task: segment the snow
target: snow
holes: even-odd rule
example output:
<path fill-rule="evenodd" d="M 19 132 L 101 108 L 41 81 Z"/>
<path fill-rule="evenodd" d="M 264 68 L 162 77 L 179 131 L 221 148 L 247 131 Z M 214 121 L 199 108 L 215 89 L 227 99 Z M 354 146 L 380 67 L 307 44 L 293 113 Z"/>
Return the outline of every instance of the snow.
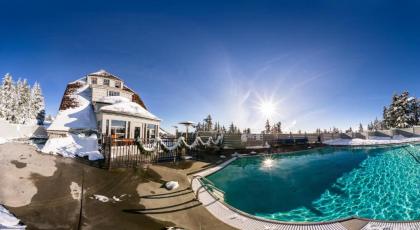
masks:
<path fill-rule="evenodd" d="M 1 204 L 0 207 L 0 229 L 24 229 L 27 227 L 21 224 L 20 225 L 20 220 L 18 219 L 12 214 L 4 207 Z"/>
<path fill-rule="evenodd" d="M 110 200 L 107 196 L 94 194 L 93 197 L 95 199 L 105 203 L 108 202 L 110 201 L 108 200 Z"/>
<path fill-rule="evenodd" d="M 3 144 L 7 142 L 8 140 L 4 138 L 0 137 L 0 144 Z"/>
<path fill-rule="evenodd" d="M 71 129 L 96 130 L 96 119 L 91 102 L 91 90 L 88 84 L 86 84 L 78 89 L 72 96 L 77 102 L 79 106 L 75 108 L 71 108 L 64 110 L 60 110 L 56 117 L 56 118 L 48 128 L 48 130 L 67 131 Z"/>
<path fill-rule="evenodd" d="M 26 139 L 32 137 L 46 137 L 47 135 L 45 128 L 42 126 L 37 125 L 19 124 L 14 124 L 7 121 L 3 119 L 0 119 L 0 143 L 1 143 L 8 140 L 19 139 Z"/>
<path fill-rule="evenodd" d="M 170 181 L 165 184 L 165 188 L 169 190 L 174 190 L 178 188 L 179 187 L 179 183 L 176 181 Z"/>
<path fill-rule="evenodd" d="M 94 194 L 91 198 L 90 196 L 91 199 L 95 199 L 104 203 L 106 203 L 112 200 L 108 197 L 103 195 Z M 114 195 L 115 196 L 112 196 L 113 203 L 117 202 L 121 202 L 122 200 L 121 198 L 125 196 L 126 196 L 126 194 L 122 194 L 122 195 L 118 197 Z"/>
<path fill-rule="evenodd" d="M 42 149 L 41 151 L 45 153 L 59 154 L 65 157 L 77 157 L 75 156 L 83 157 L 88 156 L 89 160 L 95 161 L 103 158 L 102 154 L 98 150 L 98 145 L 96 133 L 89 136 L 85 136 L 84 134 L 68 134 L 68 137 L 58 138 L 50 138 Z"/>
<path fill-rule="evenodd" d="M 75 182 L 71 182 L 70 187 L 70 193 L 73 199 L 76 200 L 80 200 L 81 196 L 81 190 L 82 190 L 81 186 L 80 186 Z"/>
<path fill-rule="evenodd" d="M 99 110 L 104 111 L 113 112 L 124 113 L 150 119 L 159 121 L 160 119 L 136 103 L 128 101 L 129 102 L 118 102 L 114 104 L 105 106 L 104 106 Z"/>
<path fill-rule="evenodd" d="M 131 100 L 125 97 L 121 96 L 106 96 L 101 98 L 97 101 L 100 102 L 112 104 L 114 104 L 124 102 L 130 102 Z"/>
<path fill-rule="evenodd" d="M 350 145 L 354 146 L 365 145 L 379 145 L 392 144 L 396 144 L 414 142 L 420 142 L 420 137 L 418 137 L 406 138 L 400 135 L 397 135 L 392 138 L 382 137 L 368 137 L 371 139 L 361 139 L 357 138 L 353 139 L 336 139 L 325 141 L 322 143 L 329 145 Z"/>

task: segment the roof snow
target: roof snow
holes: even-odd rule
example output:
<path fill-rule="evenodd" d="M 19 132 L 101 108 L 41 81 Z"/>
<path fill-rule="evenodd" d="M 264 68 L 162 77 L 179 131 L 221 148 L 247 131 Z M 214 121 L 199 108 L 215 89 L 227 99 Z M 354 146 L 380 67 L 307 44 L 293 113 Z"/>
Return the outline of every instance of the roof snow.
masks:
<path fill-rule="evenodd" d="M 68 131 L 72 129 L 96 130 L 96 118 L 93 109 L 91 105 L 91 90 L 88 85 L 84 83 L 82 87 L 78 89 L 70 96 L 74 98 L 77 102 L 78 106 L 74 108 L 71 108 L 59 111 L 56 118 L 48 128 L 48 130 L 64 131 Z"/>
<path fill-rule="evenodd" d="M 116 79 L 122 81 L 122 79 L 117 76 L 114 75 L 110 73 L 105 70 L 102 69 L 100 70 L 99 71 L 88 74 L 88 76 L 97 76 L 109 78 Z"/>
<path fill-rule="evenodd" d="M 100 99 L 100 101 L 107 103 L 110 103 L 111 105 L 104 106 L 100 108 L 100 111 L 122 113 L 135 116 L 146 118 L 159 121 L 161 120 L 156 116 L 151 113 L 138 104 L 130 101 L 127 99 L 120 96 L 108 96 Z"/>
<path fill-rule="evenodd" d="M 130 99 L 127 98 L 122 96 L 106 96 L 101 98 L 97 101 L 99 102 L 113 104 L 123 102 L 130 102 Z"/>

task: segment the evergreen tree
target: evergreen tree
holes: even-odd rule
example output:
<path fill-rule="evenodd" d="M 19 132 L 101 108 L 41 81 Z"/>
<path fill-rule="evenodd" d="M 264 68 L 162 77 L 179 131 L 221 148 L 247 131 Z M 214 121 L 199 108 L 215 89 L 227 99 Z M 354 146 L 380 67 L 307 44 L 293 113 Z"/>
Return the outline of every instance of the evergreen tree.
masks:
<path fill-rule="evenodd" d="M 36 81 L 32 89 L 31 95 L 31 114 L 34 114 L 38 124 L 41 125 L 42 125 L 45 119 L 45 106 L 44 97 L 43 97 L 41 88 L 39 84 Z"/>
<path fill-rule="evenodd" d="M 15 85 L 14 83 L 11 75 L 7 73 L 3 78 L 1 88 L 1 93 L 0 98 L 1 96 L 0 107 L 0 117 L 6 120 L 12 121 L 12 119 L 14 115 L 14 105 L 13 105 L 16 98 L 14 94 L 15 94 Z"/>
<path fill-rule="evenodd" d="M 206 131 L 210 131 L 212 130 L 213 124 L 212 119 L 210 114 L 204 119 L 205 123 L 205 127 Z"/>
<path fill-rule="evenodd" d="M 408 92 L 405 91 L 399 96 L 395 107 L 395 127 L 398 128 L 405 128 L 409 126 L 409 120 L 408 115 L 409 115 Z"/>
<path fill-rule="evenodd" d="M 269 134 L 271 130 L 271 128 L 269 120 L 267 119 L 265 126 L 265 134 Z"/>
<path fill-rule="evenodd" d="M 358 131 L 359 133 L 363 133 L 364 132 L 362 123 L 360 123 L 359 126 L 359 130 Z"/>

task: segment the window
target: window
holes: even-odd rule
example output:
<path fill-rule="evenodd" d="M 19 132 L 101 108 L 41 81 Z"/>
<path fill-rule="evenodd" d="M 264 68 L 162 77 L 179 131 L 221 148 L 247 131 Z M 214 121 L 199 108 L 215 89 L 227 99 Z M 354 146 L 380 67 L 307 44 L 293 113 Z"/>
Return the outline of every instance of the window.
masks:
<path fill-rule="evenodd" d="M 109 86 L 110 84 L 110 80 L 108 79 L 104 79 L 103 82 L 104 85 Z"/>
<path fill-rule="evenodd" d="M 147 127 L 147 137 L 151 139 L 155 139 L 156 137 L 156 130 L 157 126 L 156 125 L 148 124 Z"/>
<path fill-rule="evenodd" d="M 120 92 L 112 91 L 108 91 L 108 96 L 120 96 Z"/>
<path fill-rule="evenodd" d="M 121 82 L 120 81 L 116 81 L 115 84 L 116 89 L 117 88 L 121 88 Z"/>
<path fill-rule="evenodd" d="M 116 139 L 120 139 L 125 138 L 126 134 L 126 121 L 116 120 L 112 120 L 111 123 L 111 134 L 112 138 Z"/>
<path fill-rule="evenodd" d="M 97 78 L 96 77 L 93 77 L 91 78 L 92 84 L 97 84 Z"/>

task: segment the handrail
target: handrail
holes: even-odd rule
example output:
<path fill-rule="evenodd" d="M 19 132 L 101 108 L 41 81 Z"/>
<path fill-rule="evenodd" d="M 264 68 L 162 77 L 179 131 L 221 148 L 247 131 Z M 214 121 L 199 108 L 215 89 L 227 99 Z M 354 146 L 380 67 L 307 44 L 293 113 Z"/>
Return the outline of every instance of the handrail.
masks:
<path fill-rule="evenodd" d="M 401 147 L 407 152 L 414 158 L 416 162 L 420 164 L 420 160 L 410 151 L 408 150 L 406 146 Z"/>

